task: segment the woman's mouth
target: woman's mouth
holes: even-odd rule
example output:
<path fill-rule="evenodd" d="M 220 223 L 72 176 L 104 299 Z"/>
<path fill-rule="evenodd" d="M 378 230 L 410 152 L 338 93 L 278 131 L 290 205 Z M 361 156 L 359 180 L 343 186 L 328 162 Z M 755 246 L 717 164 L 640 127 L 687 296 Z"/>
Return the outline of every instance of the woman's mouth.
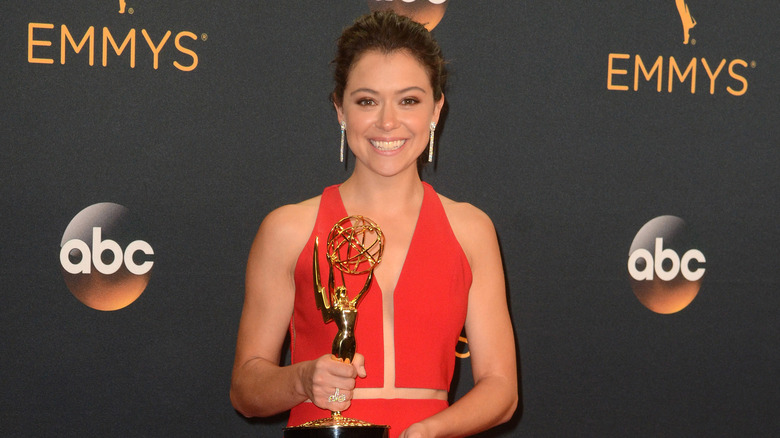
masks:
<path fill-rule="evenodd" d="M 396 150 L 403 146 L 406 140 L 402 138 L 402 140 L 387 141 L 373 140 L 369 140 L 373 147 L 381 151 L 391 151 Z"/>

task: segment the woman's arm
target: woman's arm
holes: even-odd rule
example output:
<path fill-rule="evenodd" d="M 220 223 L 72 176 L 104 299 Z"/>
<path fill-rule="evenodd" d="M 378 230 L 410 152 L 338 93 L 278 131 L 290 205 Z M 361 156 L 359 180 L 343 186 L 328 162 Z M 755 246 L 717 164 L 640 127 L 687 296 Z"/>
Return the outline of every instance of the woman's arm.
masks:
<path fill-rule="evenodd" d="M 516 357 L 514 337 L 507 302 L 503 269 L 497 238 L 492 222 L 483 212 L 468 204 L 446 203 L 445 207 L 454 232 L 465 252 L 471 266 L 473 280 L 469 294 L 466 327 L 475 386 L 452 406 L 439 413 L 409 427 L 401 436 L 405 438 L 421 437 L 468 436 L 507 421 L 512 417 L 518 402 Z"/>
<path fill-rule="evenodd" d="M 305 204 L 282 207 L 269 214 L 261 225 L 250 252 L 247 266 L 245 299 L 239 327 L 235 359 L 231 384 L 230 398 L 236 410 L 246 416 L 268 416 L 283 412 L 308 399 L 319 406 L 342 410 L 350 406 L 351 394 L 362 358 L 356 358 L 354 366 L 332 360 L 328 354 L 314 361 L 307 361 L 287 366 L 280 366 L 281 352 L 293 309 L 295 295 L 294 272 L 297 259 L 308 238 L 306 234 L 314 222 L 317 209 Z M 327 397 L 333 393 L 336 386 L 348 397 L 344 403 L 327 402 Z"/>

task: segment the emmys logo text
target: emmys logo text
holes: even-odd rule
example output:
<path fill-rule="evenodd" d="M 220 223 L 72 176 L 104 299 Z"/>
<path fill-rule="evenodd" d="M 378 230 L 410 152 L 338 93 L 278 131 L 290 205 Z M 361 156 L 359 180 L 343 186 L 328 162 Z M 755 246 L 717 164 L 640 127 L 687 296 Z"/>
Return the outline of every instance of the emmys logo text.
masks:
<path fill-rule="evenodd" d="M 634 293 L 644 306 L 657 313 L 666 314 L 678 312 L 689 305 L 697 295 L 704 275 L 706 258 L 700 250 L 693 247 L 694 244 L 683 220 L 674 216 L 660 216 L 646 223 L 636 235 L 630 249 L 627 267 Z"/>
<path fill-rule="evenodd" d="M 123 62 L 128 64 L 130 68 L 135 68 L 139 60 L 155 70 L 160 68 L 161 58 L 173 60 L 170 65 L 181 71 L 188 72 L 197 68 L 199 60 L 195 47 L 199 41 L 206 41 L 207 35 L 203 34 L 199 37 L 192 31 L 150 31 L 146 29 L 112 30 L 107 26 L 90 26 L 85 29 L 61 24 L 38 22 L 29 22 L 27 30 L 27 61 L 32 64 L 47 64 L 86 63 L 90 66 L 95 66 L 96 56 L 100 56 L 101 64 L 104 68 L 111 62 Z M 122 0 L 119 13 L 123 14 L 133 10 Z"/>
<path fill-rule="evenodd" d="M 154 250 L 148 242 L 135 238 L 140 231 L 126 207 L 112 203 L 98 203 L 84 209 L 71 220 L 62 237 L 59 258 L 66 285 L 77 299 L 89 307 L 99 310 L 115 310 L 123 308 L 135 301 L 145 289 L 148 283 L 154 262 L 149 258 L 154 255 Z"/>
<path fill-rule="evenodd" d="M 723 59 L 713 62 L 703 58 L 698 59 L 694 57 L 686 64 L 677 60 L 674 56 L 669 56 L 666 62 L 664 56 L 659 56 L 653 61 L 645 61 L 639 54 L 634 55 L 633 63 L 630 54 L 620 53 L 610 53 L 608 57 L 607 80 L 607 89 L 613 91 L 636 91 L 647 86 L 652 87 L 654 82 L 656 91 L 660 92 L 665 89 L 669 94 L 678 89 L 689 89 L 692 95 L 703 85 L 712 94 L 724 90 L 734 96 L 742 96 L 748 91 L 748 82 L 745 76 L 746 69 L 749 65 L 747 61 L 740 59 L 729 60 Z M 648 68 L 649 62 L 653 64 Z"/>
<path fill-rule="evenodd" d="M 748 78 L 750 70 L 756 67 L 756 62 L 738 58 L 726 57 L 709 58 L 692 56 L 684 59 L 674 56 L 633 54 L 629 53 L 609 53 L 607 59 L 607 91 L 629 91 L 638 92 L 642 89 L 653 89 L 657 92 L 689 92 L 693 94 L 707 92 L 712 95 L 726 92 L 733 96 L 744 96 L 748 90 Z M 674 0 L 682 28 L 682 45 L 695 46 L 696 40 L 690 33 L 697 26 L 707 26 L 697 22 L 691 9 L 685 0 Z M 675 33 L 675 39 L 679 38 L 679 34 Z"/>

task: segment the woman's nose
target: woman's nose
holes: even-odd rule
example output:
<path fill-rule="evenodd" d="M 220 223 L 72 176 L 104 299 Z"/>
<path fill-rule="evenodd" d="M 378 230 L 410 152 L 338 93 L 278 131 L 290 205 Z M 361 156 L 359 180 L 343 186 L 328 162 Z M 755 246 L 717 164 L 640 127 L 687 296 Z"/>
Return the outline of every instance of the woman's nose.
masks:
<path fill-rule="evenodd" d="M 389 131 L 396 128 L 398 125 L 398 120 L 396 110 L 390 105 L 384 105 L 381 110 L 379 117 L 379 127 L 384 130 Z"/>

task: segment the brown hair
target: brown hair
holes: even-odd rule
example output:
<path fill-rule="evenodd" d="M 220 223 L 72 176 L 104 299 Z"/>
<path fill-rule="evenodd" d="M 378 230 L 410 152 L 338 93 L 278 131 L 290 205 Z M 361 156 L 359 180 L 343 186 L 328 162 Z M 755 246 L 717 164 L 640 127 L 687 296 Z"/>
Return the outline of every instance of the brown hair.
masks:
<path fill-rule="evenodd" d="M 388 53 L 404 50 L 417 59 L 427 71 L 433 91 L 434 100 L 438 101 L 442 96 L 446 85 L 447 73 L 444 60 L 439 46 L 429 31 L 422 25 L 408 18 L 388 10 L 378 11 L 359 17 L 351 26 L 346 28 L 339 39 L 337 53 L 333 61 L 335 87 L 331 95 L 331 101 L 341 106 L 348 76 L 352 67 L 365 52 L 373 50 Z"/>

